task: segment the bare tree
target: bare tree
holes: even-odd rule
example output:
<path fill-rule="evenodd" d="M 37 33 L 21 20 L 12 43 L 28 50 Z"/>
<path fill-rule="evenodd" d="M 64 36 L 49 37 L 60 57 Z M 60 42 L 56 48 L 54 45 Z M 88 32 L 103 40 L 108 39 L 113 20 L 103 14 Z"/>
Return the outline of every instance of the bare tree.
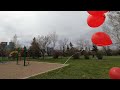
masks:
<path fill-rule="evenodd" d="M 17 41 L 16 45 L 16 49 L 17 48 L 23 47 L 22 46 L 19 41 Z"/>
<path fill-rule="evenodd" d="M 102 28 L 104 32 L 105 32 L 110 35 L 114 43 L 115 44 L 119 45 L 117 46 L 120 47 L 120 11 L 111 11 L 107 14 L 108 18 L 106 22 L 103 26 Z"/>
<path fill-rule="evenodd" d="M 89 40 L 85 40 L 82 38 L 76 40 L 76 44 L 79 49 L 79 50 L 83 50 L 84 49 L 88 51 L 90 51 L 90 49 L 92 45 Z"/>
<path fill-rule="evenodd" d="M 45 36 L 38 36 L 37 41 L 39 45 L 39 47 L 42 53 L 43 57 L 44 60 L 45 53 L 48 46 L 51 42 L 50 37 L 49 35 Z"/>
<path fill-rule="evenodd" d="M 90 47 L 91 45 L 89 40 L 84 40 L 84 46 L 86 51 L 90 51 Z"/>
<path fill-rule="evenodd" d="M 53 49 L 54 49 L 58 40 L 58 34 L 57 36 L 56 32 L 52 32 L 50 35 L 50 38 Z"/>
<path fill-rule="evenodd" d="M 84 44 L 83 46 L 84 40 L 82 39 L 77 39 L 76 42 L 76 44 L 80 51 L 81 50 L 82 50 L 84 46 Z"/>
<path fill-rule="evenodd" d="M 37 41 L 39 43 L 39 47 L 42 49 L 46 49 L 51 42 L 50 37 L 49 35 L 45 36 L 41 35 L 43 36 L 38 36 Z"/>
<path fill-rule="evenodd" d="M 59 45 L 61 50 L 62 48 L 64 54 L 64 52 L 65 52 L 68 41 L 68 38 L 63 38 L 65 39 L 59 40 Z"/>

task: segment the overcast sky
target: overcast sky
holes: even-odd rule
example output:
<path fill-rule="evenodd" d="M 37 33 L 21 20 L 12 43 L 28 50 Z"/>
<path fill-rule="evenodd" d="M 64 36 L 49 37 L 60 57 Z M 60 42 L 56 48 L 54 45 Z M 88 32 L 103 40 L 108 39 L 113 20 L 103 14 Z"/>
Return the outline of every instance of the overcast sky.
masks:
<path fill-rule="evenodd" d="M 94 29 L 89 27 L 87 24 L 86 20 L 89 14 L 85 11 L 0 11 L 0 42 L 5 41 L 9 42 L 13 36 L 13 35 L 17 34 L 18 38 L 21 43 L 26 43 L 32 40 L 33 37 L 39 35 L 45 35 L 51 32 L 55 32 L 54 31 L 59 35 L 59 38 L 67 37 L 68 38 L 71 40 L 75 40 L 76 38 L 80 38 L 84 37 L 90 39 L 90 35 L 93 33 L 101 30 L 100 28 L 96 28 Z"/>

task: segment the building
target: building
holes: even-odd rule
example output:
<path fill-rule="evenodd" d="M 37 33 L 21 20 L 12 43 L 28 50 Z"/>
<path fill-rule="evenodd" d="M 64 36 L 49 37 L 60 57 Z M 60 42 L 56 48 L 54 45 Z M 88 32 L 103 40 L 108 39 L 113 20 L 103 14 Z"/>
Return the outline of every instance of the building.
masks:
<path fill-rule="evenodd" d="M 9 45 L 6 47 L 10 50 L 14 50 L 15 44 L 13 42 L 9 42 Z"/>
<path fill-rule="evenodd" d="M 13 42 L 9 42 L 9 45 L 8 42 L 1 42 L 0 45 L 0 50 L 13 50 L 15 45 L 14 44 Z"/>
<path fill-rule="evenodd" d="M 7 45 L 7 42 L 1 42 L 0 45 L 1 50 L 2 49 L 6 49 Z"/>

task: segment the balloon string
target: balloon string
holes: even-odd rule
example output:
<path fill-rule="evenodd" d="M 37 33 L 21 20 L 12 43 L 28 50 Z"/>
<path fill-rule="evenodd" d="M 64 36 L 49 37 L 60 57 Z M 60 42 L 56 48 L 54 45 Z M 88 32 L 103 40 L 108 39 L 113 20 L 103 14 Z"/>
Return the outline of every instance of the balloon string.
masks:
<path fill-rule="evenodd" d="M 68 58 L 63 64 L 64 65 L 76 54 L 83 52 L 81 51 L 82 52 L 77 52 Z M 59 72 L 62 68 L 58 71 Z"/>
<path fill-rule="evenodd" d="M 65 64 L 76 54 L 80 52 L 76 52 L 76 53 L 69 57 L 64 64 Z"/>

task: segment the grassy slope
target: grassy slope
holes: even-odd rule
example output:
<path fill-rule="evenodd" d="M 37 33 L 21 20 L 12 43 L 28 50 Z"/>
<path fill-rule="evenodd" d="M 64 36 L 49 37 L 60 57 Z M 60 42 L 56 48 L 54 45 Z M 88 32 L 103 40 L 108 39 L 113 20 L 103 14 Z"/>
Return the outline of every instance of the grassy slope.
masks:
<path fill-rule="evenodd" d="M 58 71 L 60 70 L 56 70 L 50 72 L 39 75 L 29 78 L 30 79 L 109 79 L 109 73 L 108 75 L 110 68 L 115 67 L 119 67 L 120 65 L 120 57 L 118 56 L 114 56 L 110 57 L 104 57 L 104 60 L 99 60 L 99 61 L 94 59 L 86 60 L 85 60 L 82 58 L 78 60 L 75 60 L 71 59 L 66 63 L 70 65 L 61 69 L 59 73 Z M 54 62 L 63 63 L 68 59 L 66 58 L 62 59 L 53 59 L 39 60 L 41 61 L 50 62 Z"/>

